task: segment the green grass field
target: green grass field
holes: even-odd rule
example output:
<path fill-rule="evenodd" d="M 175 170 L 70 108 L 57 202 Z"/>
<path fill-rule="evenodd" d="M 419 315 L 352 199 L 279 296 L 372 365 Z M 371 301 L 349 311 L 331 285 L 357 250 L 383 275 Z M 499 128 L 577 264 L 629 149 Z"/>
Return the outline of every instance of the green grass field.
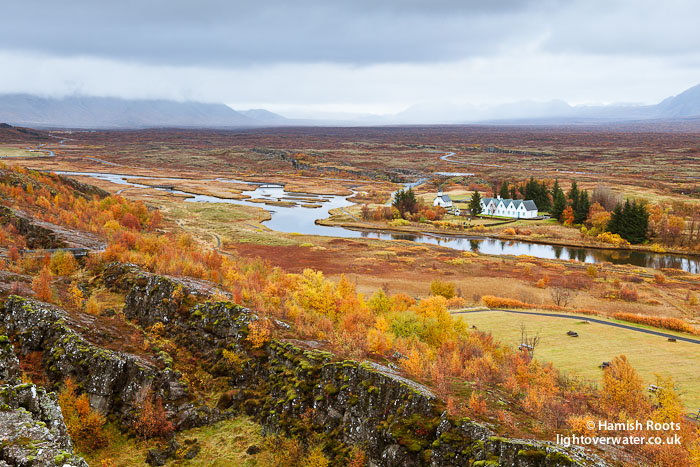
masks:
<path fill-rule="evenodd" d="M 668 342 L 666 338 L 594 323 L 584 324 L 585 316 L 581 314 L 581 321 L 551 317 L 512 314 L 496 311 L 487 311 L 458 315 L 470 326 L 475 325 L 479 330 L 491 332 L 496 339 L 506 344 L 516 347 L 520 344 L 521 323 L 525 325 L 529 335 L 539 333 L 541 340 L 535 351 L 535 358 L 553 363 L 559 369 L 597 383 L 602 382 L 602 370 L 597 367 L 604 361 L 611 361 L 616 355 L 625 354 L 647 384 L 652 384 L 657 373 L 663 376 L 672 376 L 688 412 L 697 413 L 700 403 L 700 345 L 686 342 Z M 565 335 L 570 330 L 578 332 L 579 337 L 575 338 Z M 661 329 L 660 331 L 672 334 L 678 334 Z"/>
<path fill-rule="evenodd" d="M 0 147 L 0 158 L 26 158 L 33 157 L 44 156 L 47 154 L 43 151 L 35 152 L 28 151 L 30 150 L 14 147 Z"/>

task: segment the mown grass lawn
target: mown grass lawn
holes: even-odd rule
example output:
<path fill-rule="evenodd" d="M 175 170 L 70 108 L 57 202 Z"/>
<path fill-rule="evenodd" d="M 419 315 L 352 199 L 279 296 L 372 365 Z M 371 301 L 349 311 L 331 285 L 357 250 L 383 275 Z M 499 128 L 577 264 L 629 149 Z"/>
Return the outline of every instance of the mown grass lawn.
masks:
<path fill-rule="evenodd" d="M 604 361 L 611 361 L 615 356 L 623 354 L 627 356 L 647 385 L 654 383 L 655 374 L 673 377 L 678 391 L 688 412 L 697 413 L 700 403 L 700 345 L 686 342 L 669 342 L 666 338 L 595 323 L 583 324 L 586 317 L 581 315 L 581 321 L 552 317 L 513 314 L 496 311 L 487 311 L 458 315 L 470 326 L 475 325 L 479 330 L 491 332 L 497 340 L 515 347 L 520 344 L 521 322 L 525 327 L 529 335 L 539 333 L 541 340 L 535 351 L 535 359 L 551 362 L 558 368 L 597 383 L 602 382 L 602 371 L 598 366 Z M 568 330 L 576 331 L 580 336 L 575 338 L 565 335 Z M 660 328 L 659 331 L 670 334 L 681 335 Z"/>

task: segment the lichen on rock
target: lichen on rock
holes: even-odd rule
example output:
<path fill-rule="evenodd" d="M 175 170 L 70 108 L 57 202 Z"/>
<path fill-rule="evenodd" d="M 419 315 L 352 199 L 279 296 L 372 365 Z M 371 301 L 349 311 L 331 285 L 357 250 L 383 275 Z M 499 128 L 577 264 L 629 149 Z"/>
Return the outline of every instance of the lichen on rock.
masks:
<path fill-rule="evenodd" d="M 0 385 L 0 466 L 62 466 L 87 467 L 87 462 L 73 454 L 73 447 L 55 393 L 47 393 L 45 389 L 32 384 L 19 384 L 15 377 L 4 380 L 10 384 Z M 6 336 L 0 336 L 0 369 L 15 366 L 16 358 L 12 352 L 12 348 Z M 12 356 L 7 353 L 8 348 Z"/>
<path fill-rule="evenodd" d="M 0 315 L 0 322 L 9 334 L 14 335 L 21 344 L 21 352 L 43 351 L 44 359 L 43 366 L 50 382 L 57 385 L 69 377 L 73 378 L 84 393 L 88 395 L 91 407 L 105 414 L 114 414 L 124 426 L 128 426 L 136 419 L 146 397 L 150 394 L 154 394 L 161 399 L 166 410 L 177 427 L 189 428 L 220 420 L 221 416 L 216 410 L 198 406 L 177 373 L 170 368 L 160 370 L 141 357 L 106 349 L 92 344 L 67 325 L 65 312 L 59 308 L 39 301 L 12 296 L 6 300 Z"/>

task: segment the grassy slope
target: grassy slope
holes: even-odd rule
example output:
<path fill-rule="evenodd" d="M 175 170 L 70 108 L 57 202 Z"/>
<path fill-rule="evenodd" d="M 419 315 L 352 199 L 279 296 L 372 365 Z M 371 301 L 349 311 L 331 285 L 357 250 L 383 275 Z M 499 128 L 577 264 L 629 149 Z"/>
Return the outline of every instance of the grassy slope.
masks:
<path fill-rule="evenodd" d="M 625 354 L 647 384 L 652 384 L 656 373 L 666 376 L 672 376 L 683 401 L 688 411 L 696 412 L 700 404 L 700 381 L 697 377 L 700 366 L 700 345 L 681 342 L 671 343 L 664 338 L 593 323 L 587 324 L 577 321 L 561 318 L 511 314 L 495 311 L 489 311 L 464 315 L 460 315 L 470 326 L 475 325 L 481 330 L 491 332 L 496 339 L 517 347 L 520 341 L 520 324 L 524 324 L 530 335 L 540 333 L 541 341 L 536 350 L 536 358 L 542 361 L 550 361 L 558 368 L 596 382 L 601 382 L 602 371 L 598 367 L 602 361 L 611 361 L 616 355 Z M 565 335 L 568 330 L 579 332 L 578 339 Z M 675 334 L 665 330 L 660 331 Z"/>
<path fill-rule="evenodd" d="M 202 449 L 193 460 L 169 460 L 167 466 L 189 466 L 193 467 L 208 466 L 217 466 L 221 467 L 236 466 L 248 467 L 257 466 L 268 466 L 270 457 L 260 433 L 260 426 L 244 416 L 221 422 L 212 426 L 192 429 L 178 434 L 176 439 L 184 445 L 184 439 L 197 439 Z M 133 438 L 128 438 L 122 434 L 113 426 L 109 426 L 110 442 L 110 447 L 83 456 L 90 466 L 100 466 L 104 460 L 106 465 L 117 467 L 128 467 L 144 465 L 148 449 L 155 447 L 157 442 L 146 443 Z M 260 453 L 255 455 L 247 455 L 246 450 L 252 444 L 264 450 Z M 111 459 L 112 465 L 106 462 Z"/>

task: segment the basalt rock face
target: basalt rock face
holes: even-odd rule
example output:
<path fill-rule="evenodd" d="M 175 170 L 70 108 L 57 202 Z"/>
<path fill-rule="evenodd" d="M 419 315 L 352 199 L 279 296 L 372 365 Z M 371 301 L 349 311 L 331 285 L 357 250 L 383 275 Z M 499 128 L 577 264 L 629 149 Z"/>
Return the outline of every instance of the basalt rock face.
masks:
<path fill-rule="evenodd" d="M 600 461 L 591 461 L 579 453 L 566 451 L 550 443 L 499 438 L 485 426 L 468 419 L 454 420 L 447 416 L 442 402 L 426 387 L 402 377 L 389 368 L 374 363 L 349 361 L 333 361 L 333 354 L 314 350 L 305 350 L 290 343 L 273 341 L 265 346 L 265 355 L 255 358 L 257 364 L 246 366 L 257 370 L 232 379 L 236 387 L 220 401 L 221 407 L 233 407 L 257 418 L 267 432 L 302 433 L 306 430 L 325 433 L 327 447 L 338 456 L 347 452 L 347 446 L 358 445 L 365 447 L 371 466 L 394 467 L 429 466 L 433 467 L 484 466 L 604 466 Z"/>
<path fill-rule="evenodd" d="M 19 384 L 16 375 L 18 371 L 18 362 L 7 337 L 0 334 L 0 466 L 61 466 L 88 467 L 84 460 L 74 455 L 71 441 L 67 431 L 61 411 L 54 393 L 47 393 L 44 389 L 31 384 Z"/>
<path fill-rule="evenodd" d="M 112 351 L 91 344 L 67 325 L 64 312 L 58 308 L 44 303 L 11 295 L 6 301 L 0 315 L 0 323 L 10 335 L 20 342 L 20 352 L 25 353 L 36 351 L 43 351 L 43 367 L 51 383 L 59 383 L 71 376 L 88 396 L 92 407 L 105 414 L 113 414 L 125 425 L 129 425 L 135 418 L 146 397 L 154 394 L 162 399 L 165 410 L 178 428 L 186 428 L 208 424 L 222 418 L 218 412 L 205 407 L 199 408 L 193 404 L 186 385 L 179 380 L 179 375 L 167 365 L 162 370 L 140 357 Z"/>
<path fill-rule="evenodd" d="M 14 354 L 12 346 L 8 337 L 4 335 L 0 335 L 0 384 L 7 384 L 19 382 L 20 373 L 19 362 L 15 354 Z"/>
<path fill-rule="evenodd" d="M 128 292 L 125 298 L 124 315 L 145 328 L 161 322 L 169 335 L 178 336 L 178 342 L 198 354 L 210 358 L 228 344 L 239 345 L 248 334 L 248 324 L 257 318 L 250 310 L 227 302 L 200 302 L 210 297 L 214 289 L 204 287 L 199 283 L 171 278 L 139 271 L 136 266 L 113 263 L 108 266 L 103 273 L 104 284 L 109 287 Z"/>
<path fill-rule="evenodd" d="M 332 353 L 306 349 L 313 343 L 270 341 L 260 348 L 253 348 L 246 339 L 249 324 L 258 319 L 250 310 L 227 302 L 205 302 L 186 308 L 180 300 L 172 301 L 173 292 L 182 286 L 179 296 L 188 296 L 193 291 L 170 278 L 139 272 L 135 268 L 112 265 L 104 273 L 105 284 L 130 289 L 126 299 L 125 314 L 143 326 L 163 321 L 166 333 L 208 360 L 209 371 L 230 375 L 231 389 L 218 402 L 218 409 L 242 411 L 256 418 L 268 433 L 280 432 L 293 435 L 322 434 L 327 451 L 337 460 L 342 459 L 353 445 L 363 446 L 368 456 L 369 465 L 375 467 L 423 466 L 446 467 L 469 465 L 536 467 L 606 465 L 598 460 L 591 460 L 575 450 L 564 450 L 550 443 L 497 438 L 488 428 L 468 419 L 455 420 L 447 416 L 442 402 L 426 387 L 402 377 L 391 369 L 375 363 L 337 360 Z M 235 353 L 235 358 L 226 358 L 222 350 Z"/>
<path fill-rule="evenodd" d="M 0 206 L 0 225 L 10 224 L 22 235 L 26 237 L 27 245 L 30 248 L 42 249 L 45 248 L 62 248 L 67 246 L 65 242 L 56 237 L 55 233 L 48 229 L 33 223 L 31 219 L 24 215 L 4 206 Z"/>

